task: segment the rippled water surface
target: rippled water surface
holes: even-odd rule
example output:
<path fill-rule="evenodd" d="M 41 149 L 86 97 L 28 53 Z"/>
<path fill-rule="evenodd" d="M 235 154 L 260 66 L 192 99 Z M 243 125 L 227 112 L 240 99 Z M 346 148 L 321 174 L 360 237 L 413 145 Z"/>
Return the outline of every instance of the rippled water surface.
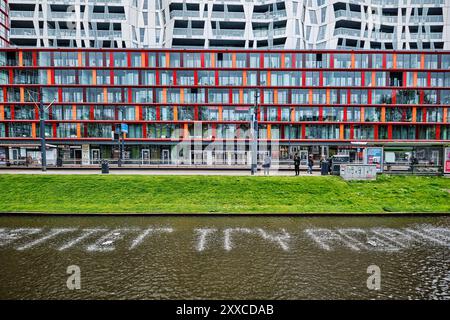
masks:
<path fill-rule="evenodd" d="M 201 217 L 197 216 L 151 217 L 110 216 L 106 217 L 56 217 L 36 216 L 32 217 L 2 216 L 0 220 L 0 298 L 67 299 L 77 298 L 198 299 L 206 298 L 241 299 L 340 299 L 375 298 L 450 299 L 450 217 L 232 217 Z M 66 283 L 69 276 L 66 272 L 69 265 L 78 265 L 81 271 L 81 290 L 68 290 Z M 381 289 L 377 291 L 367 289 L 367 267 L 377 265 L 381 271 Z"/>

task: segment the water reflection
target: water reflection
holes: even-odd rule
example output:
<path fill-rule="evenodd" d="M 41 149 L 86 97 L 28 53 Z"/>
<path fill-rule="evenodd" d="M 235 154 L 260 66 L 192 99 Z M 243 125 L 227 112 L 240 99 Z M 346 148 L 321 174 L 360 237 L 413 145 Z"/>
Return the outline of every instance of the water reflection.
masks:
<path fill-rule="evenodd" d="M 32 217 L 4 216 L 0 219 L 0 298 L 121 298 L 156 299 L 179 298 L 195 299 L 208 298 L 241 299 L 290 299 L 397 298 L 450 299 L 450 217 L 201 217 L 197 216 L 187 217 L 54 217 L 36 216 Z M 73 291 L 68 290 L 66 268 L 70 265 L 78 265 L 81 269 L 82 289 Z M 367 267 L 374 264 L 381 268 L 381 291 L 367 290 Z"/>

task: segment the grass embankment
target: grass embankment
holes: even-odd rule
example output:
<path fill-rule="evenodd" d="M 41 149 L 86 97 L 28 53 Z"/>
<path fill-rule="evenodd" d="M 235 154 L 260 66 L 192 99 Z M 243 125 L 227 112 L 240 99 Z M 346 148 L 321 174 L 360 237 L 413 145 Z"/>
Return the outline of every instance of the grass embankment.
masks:
<path fill-rule="evenodd" d="M 450 179 L 435 177 L 398 177 L 382 176 L 376 181 L 360 181 L 346 182 L 337 177 L 247 177 L 225 176 L 196 176 L 94 175 L 15 175 L 2 174 L 0 178 L 0 212 L 94 213 L 281 213 L 378 212 L 450 212 Z"/>

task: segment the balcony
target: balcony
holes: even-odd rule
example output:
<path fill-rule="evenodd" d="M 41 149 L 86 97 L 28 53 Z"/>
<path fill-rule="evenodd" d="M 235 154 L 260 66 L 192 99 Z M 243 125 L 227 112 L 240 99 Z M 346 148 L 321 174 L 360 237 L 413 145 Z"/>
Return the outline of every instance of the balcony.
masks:
<path fill-rule="evenodd" d="M 275 20 L 282 19 L 287 17 L 286 10 L 282 10 L 278 11 L 269 12 L 259 13 L 253 13 L 252 19 L 255 20 Z"/>
<path fill-rule="evenodd" d="M 427 16 L 417 17 L 415 16 L 410 18 L 409 23 L 415 23 L 413 24 L 420 23 L 443 23 L 443 16 Z"/>
<path fill-rule="evenodd" d="M 372 4 L 383 6 L 397 6 L 399 5 L 399 1 L 397 0 L 372 0 Z M 419 0 L 421 1 L 423 0 Z"/>
<path fill-rule="evenodd" d="M 33 18 L 34 16 L 34 11 L 10 11 L 9 14 L 11 18 Z"/>
<path fill-rule="evenodd" d="M 225 12 L 213 11 L 211 15 L 212 18 L 227 19 L 225 20 L 232 19 L 245 19 L 245 13 L 243 12 Z"/>
<path fill-rule="evenodd" d="M 349 18 L 361 20 L 361 12 L 350 11 L 342 10 L 337 10 L 339 11 L 335 11 L 335 17 L 336 19 L 341 18 L 349 19 L 347 18 Z"/>
<path fill-rule="evenodd" d="M 69 11 L 71 12 L 49 12 L 48 16 L 49 18 L 49 20 L 54 19 L 75 20 L 76 16 L 75 12 Z"/>
<path fill-rule="evenodd" d="M 174 10 L 170 12 L 170 18 L 180 18 L 197 17 L 198 19 L 200 13 L 198 12 L 200 11 L 188 11 L 178 10 Z"/>
<path fill-rule="evenodd" d="M 12 28 L 10 31 L 10 36 L 16 36 L 20 37 L 25 36 L 36 36 L 36 32 L 35 29 L 31 28 Z"/>
<path fill-rule="evenodd" d="M 204 31 L 203 29 L 189 28 L 174 28 L 173 31 L 173 35 L 176 36 L 181 36 L 190 38 L 191 37 L 197 37 L 197 36 L 201 37 L 204 35 Z"/>
<path fill-rule="evenodd" d="M 416 40 L 424 40 L 428 39 L 435 40 L 441 40 L 443 36 L 443 33 L 410 33 L 410 35 L 411 39 Z"/>
<path fill-rule="evenodd" d="M 213 36 L 214 36 L 218 38 L 243 38 L 244 34 L 245 34 L 245 30 L 227 29 L 212 29 Z"/>
<path fill-rule="evenodd" d="M 361 35 L 361 30 L 346 28 L 337 28 L 339 29 L 335 29 L 334 34 L 335 36 L 342 35 L 347 36 L 358 37 L 358 39 Z"/>
<path fill-rule="evenodd" d="M 91 15 L 91 19 L 94 20 L 125 20 L 126 18 L 124 13 L 92 13 Z"/>
<path fill-rule="evenodd" d="M 379 32 L 373 31 L 369 38 L 369 34 L 366 30 L 364 33 L 364 37 L 377 40 L 390 40 L 392 41 L 394 37 L 394 35 L 393 33 L 389 33 Z"/>
<path fill-rule="evenodd" d="M 272 36 L 272 37 L 283 36 L 286 34 L 286 28 L 278 28 L 276 29 L 271 29 L 273 30 L 265 29 L 259 29 L 253 30 L 253 33 L 254 37 L 262 37 L 266 38 Z"/>

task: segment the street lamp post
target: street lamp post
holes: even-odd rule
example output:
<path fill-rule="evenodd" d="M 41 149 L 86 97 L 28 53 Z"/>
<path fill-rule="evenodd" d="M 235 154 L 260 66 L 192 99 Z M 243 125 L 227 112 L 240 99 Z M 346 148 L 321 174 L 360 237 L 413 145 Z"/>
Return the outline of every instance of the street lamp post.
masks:
<path fill-rule="evenodd" d="M 252 113 L 251 126 L 252 139 L 251 144 L 251 152 L 252 156 L 251 167 L 251 174 L 254 175 L 257 173 L 257 163 L 258 141 L 258 121 L 257 117 L 258 109 L 258 100 L 259 96 L 257 90 L 255 90 L 255 102 L 254 109 Z"/>
<path fill-rule="evenodd" d="M 118 166 L 120 167 L 122 166 L 123 158 L 124 158 L 123 155 L 125 149 L 124 142 L 124 138 L 122 130 L 122 125 L 120 122 L 119 126 L 120 126 L 118 139 L 119 149 L 119 155 Z M 122 122 L 124 118 L 125 107 L 124 106 L 120 106 L 119 109 L 122 115 Z"/>
<path fill-rule="evenodd" d="M 39 88 L 38 96 L 39 100 L 39 104 L 36 103 L 31 94 L 27 89 L 27 91 L 31 99 L 39 110 L 40 135 L 41 147 L 41 162 L 42 172 L 46 172 L 47 168 L 46 149 L 45 125 L 45 111 L 49 109 L 53 104 L 56 100 L 56 98 L 54 98 L 52 102 L 46 106 L 44 107 L 43 99 L 42 94 L 42 90 L 43 89 Z"/>
<path fill-rule="evenodd" d="M 292 124 L 295 119 L 294 113 L 294 109 L 292 106 L 290 109 L 289 120 L 290 118 L 289 131 L 289 138 L 288 155 L 288 160 L 290 160 L 291 152 L 291 137 L 293 129 L 293 125 Z"/>

